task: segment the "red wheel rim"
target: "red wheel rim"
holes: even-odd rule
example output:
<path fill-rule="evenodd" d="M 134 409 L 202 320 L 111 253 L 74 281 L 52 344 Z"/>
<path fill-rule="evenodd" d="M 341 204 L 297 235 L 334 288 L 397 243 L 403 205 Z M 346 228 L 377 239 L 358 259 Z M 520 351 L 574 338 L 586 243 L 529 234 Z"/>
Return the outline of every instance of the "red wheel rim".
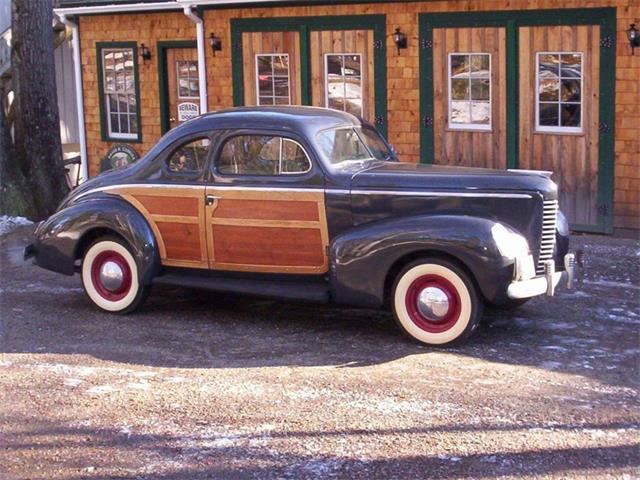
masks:
<path fill-rule="evenodd" d="M 450 329 L 456 324 L 460 317 L 461 307 L 461 302 L 459 294 L 455 286 L 447 279 L 438 275 L 424 275 L 414 280 L 409 287 L 406 293 L 405 300 L 406 309 L 413 323 L 421 329 L 430 333 L 441 333 Z M 421 292 L 427 287 L 434 287 L 443 291 L 447 297 L 450 306 L 442 319 L 435 321 L 424 316 L 418 308 L 418 298 Z"/>
<path fill-rule="evenodd" d="M 99 295 L 105 299 L 111 301 L 118 301 L 124 298 L 129 292 L 131 288 L 132 280 L 131 270 L 127 261 L 120 253 L 110 250 L 99 253 L 91 264 L 91 277 L 93 286 Z M 120 286 L 114 290 L 110 290 L 105 287 L 100 277 L 101 268 L 108 262 L 113 262 L 118 265 L 122 272 L 122 281 Z"/>

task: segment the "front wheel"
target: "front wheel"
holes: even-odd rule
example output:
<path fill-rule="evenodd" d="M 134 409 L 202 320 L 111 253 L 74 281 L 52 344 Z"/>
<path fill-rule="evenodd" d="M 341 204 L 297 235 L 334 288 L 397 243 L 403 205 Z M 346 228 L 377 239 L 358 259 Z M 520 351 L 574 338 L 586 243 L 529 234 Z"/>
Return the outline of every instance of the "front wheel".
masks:
<path fill-rule="evenodd" d="M 421 259 L 406 266 L 399 274 L 394 285 L 392 303 L 396 321 L 403 331 L 414 339 L 429 345 L 448 345 L 465 340 L 477 329 L 482 312 L 483 304 L 469 275 L 461 268 L 452 262 L 439 259 Z"/>
<path fill-rule="evenodd" d="M 83 257 L 81 273 L 84 290 L 91 301 L 100 308 L 108 312 L 125 314 L 133 311 L 143 303 L 149 293 L 149 287 L 140 284 L 138 278 L 138 269 L 135 260 L 125 243 L 116 237 L 104 237 L 97 240 L 88 248 Z"/>

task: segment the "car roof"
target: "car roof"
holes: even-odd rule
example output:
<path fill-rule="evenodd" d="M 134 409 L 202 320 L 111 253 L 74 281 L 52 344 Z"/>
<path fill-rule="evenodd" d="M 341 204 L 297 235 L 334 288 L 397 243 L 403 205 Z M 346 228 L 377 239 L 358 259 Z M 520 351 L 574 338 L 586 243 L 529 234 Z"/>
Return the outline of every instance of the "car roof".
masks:
<path fill-rule="evenodd" d="M 186 122 L 174 130 L 183 129 L 187 130 L 224 129 L 228 128 L 241 129 L 264 128 L 296 132 L 312 137 L 320 130 L 345 126 L 361 126 L 361 120 L 346 112 L 317 107 L 301 106 L 262 106 L 260 107 L 240 107 L 207 113 Z"/>

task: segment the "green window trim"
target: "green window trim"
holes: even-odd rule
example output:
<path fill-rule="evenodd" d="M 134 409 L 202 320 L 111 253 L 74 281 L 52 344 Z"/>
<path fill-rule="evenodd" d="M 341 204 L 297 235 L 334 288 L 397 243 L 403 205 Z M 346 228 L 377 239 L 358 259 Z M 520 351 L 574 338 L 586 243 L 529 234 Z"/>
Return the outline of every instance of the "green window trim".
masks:
<path fill-rule="evenodd" d="M 157 52 L 158 58 L 157 62 L 159 85 L 160 117 L 161 133 L 163 135 L 170 130 L 169 113 L 169 89 L 167 71 L 167 50 L 171 48 L 197 48 L 197 42 L 194 40 L 167 40 L 157 42 Z"/>
<path fill-rule="evenodd" d="M 141 105 L 139 81 L 138 58 L 138 47 L 136 42 L 96 42 L 96 53 L 99 106 L 101 134 L 101 139 L 106 142 L 129 143 L 142 143 L 143 139 L 141 121 Z M 133 53 L 134 71 L 134 94 L 136 98 L 136 114 L 137 138 L 127 138 L 113 137 L 109 135 L 107 112 L 107 106 L 105 102 L 103 71 L 102 51 L 106 49 L 131 49 Z"/>
<path fill-rule="evenodd" d="M 311 79 L 310 34 L 315 31 L 344 30 L 373 30 L 374 36 L 374 86 L 374 109 L 377 127 L 386 138 L 387 134 L 387 82 L 386 59 L 386 16 L 381 14 L 369 15 L 287 17 L 269 18 L 267 23 L 264 18 L 255 18 L 231 19 L 232 78 L 234 106 L 244 106 L 244 74 L 242 40 L 242 34 L 248 32 L 267 32 L 298 31 L 300 36 L 300 71 L 301 101 L 302 105 L 312 105 Z"/>
<path fill-rule="evenodd" d="M 507 168 L 517 168 L 519 153 L 519 60 L 518 27 L 569 25 L 600 25 L 600 90 L 599 124 L 608 126 L 599 132 L 599 167 L 597 204 L 601 207 L 596 225 L 571 225 L 576 230 L 603 233 L 613 233 L 613 215 L 615 120 L 616 8 L 581 8 L 575 9 L 514 10 L 470 12 L 419 13 L 419 27 L 420 49 L 419 55 L 420 75 L 420 158 L 422 163 L 432 163 L 434 157 L 433 44 L 433 29 L 442 28 L 502 27 L 506 28 L 506 57 L 507 61 L 506 82 Z"/>

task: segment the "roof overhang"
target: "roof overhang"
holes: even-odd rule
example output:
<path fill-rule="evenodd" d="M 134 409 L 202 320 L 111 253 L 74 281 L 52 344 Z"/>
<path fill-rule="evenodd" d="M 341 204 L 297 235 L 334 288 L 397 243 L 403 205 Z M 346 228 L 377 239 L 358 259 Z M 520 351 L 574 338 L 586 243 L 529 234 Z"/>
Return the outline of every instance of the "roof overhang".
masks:
<path fill-rule="evenodd" d="M 68 16 L 79 15 L 90 15 L 114 13 L 167 11 L 176 10 L 184 10 L 185 8 L 203 6 L 245 6 L 253 4 L 270 4 L 287 3 L 287 0 L 282 1 L 274 0 L 173 0 L 169 1 L 148 2 L 134 3 L 118 3 L 64 7 L 54 9 L 55 15 L 64 15 Z M 316 3 L 313 0 L 308 3 Z"/>

